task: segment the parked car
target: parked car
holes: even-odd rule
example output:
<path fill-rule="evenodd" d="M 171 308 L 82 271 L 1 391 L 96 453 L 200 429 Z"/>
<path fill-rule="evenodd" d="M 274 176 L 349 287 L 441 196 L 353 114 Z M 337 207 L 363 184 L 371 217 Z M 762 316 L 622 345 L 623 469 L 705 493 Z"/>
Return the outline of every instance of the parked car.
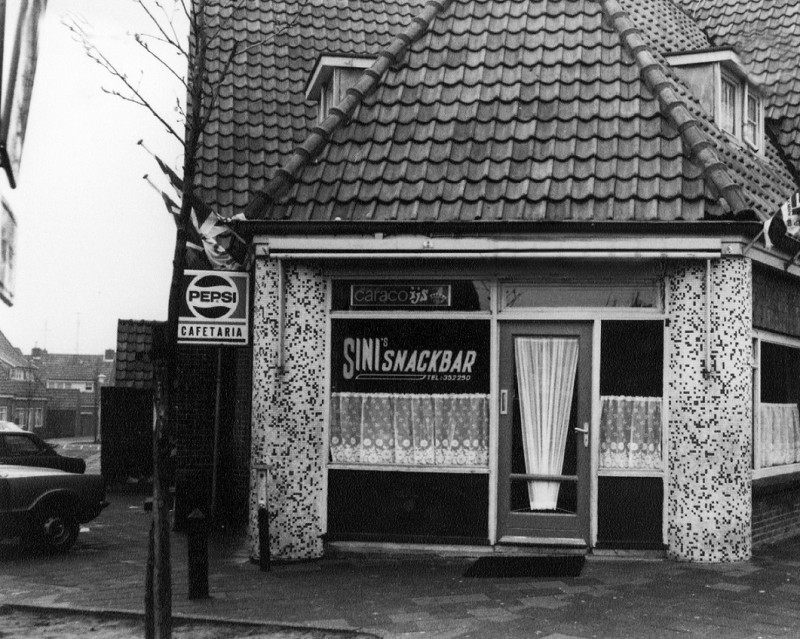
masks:
<path fill-rule="evenodd" d="M 0 467 L 0 537 L 8 538 L 21 537 L 50 551 L 65 552 L 74 544 L 78 537 L 81 524 L 96 518 L 108 503 L 105 499 L 105 483 L 102 476 L 70 473 L 55 469 L 7 465 Z"/>
<path fill-rule="evenodd" d="M 83 459 L 64 456 L 60 454 L 52 447 L 35 434 L 19 429 L 14 430 L 3 428 L 0 432 L 0 464 L 7 464 L 53 468 L 72 473 L 84 473 L 87 465 Z"/>

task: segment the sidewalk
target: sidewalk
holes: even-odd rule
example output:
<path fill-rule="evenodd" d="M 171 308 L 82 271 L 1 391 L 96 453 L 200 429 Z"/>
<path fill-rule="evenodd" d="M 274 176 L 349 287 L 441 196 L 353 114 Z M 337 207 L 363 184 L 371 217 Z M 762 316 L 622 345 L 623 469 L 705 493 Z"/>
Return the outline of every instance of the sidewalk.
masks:
<path fill-rule="evenodd" d="M 462 577 L 471 559 L 403 556 L 341 556 L 308 563 L 275 566 L 267 573 L 250 562 L 243 539 L 214 540 L 211 550 L 209 600 L 187 600 L 186 538 L 176 533 L 173 537 L 173 608 L 176 614 L 322 628 L 359 630 L 384 637 L 437 639 L 490 637 L 566 639 L 570 638 L 709 637 L 743 638 L 800 636 L 800 539 L 758 552 L 751 562 L 717 565 L 693 565 L 662 561 L 589 559 L 580 577 L 571 579 L 487 579 Z M 149 514 L 142 511 L 143 495 L 110 494 L 111 506 L 85 528 L 72 552 L 64 556 L 23 555 L 17 546 L 0 545 L 0 603 L 72 608 L 141 612 Z"/>

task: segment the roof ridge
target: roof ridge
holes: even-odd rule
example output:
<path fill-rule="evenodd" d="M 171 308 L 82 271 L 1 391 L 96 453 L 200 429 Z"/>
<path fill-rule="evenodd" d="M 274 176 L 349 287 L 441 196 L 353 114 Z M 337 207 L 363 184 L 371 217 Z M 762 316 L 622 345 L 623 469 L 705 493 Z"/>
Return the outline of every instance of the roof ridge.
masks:
<path fill-rule="evenodd" d="M 330 113 L 321 123 L 314 127 L 304 142 L 293 151 L 291 157 L 276 170 L 276 174 L 267 184 L 264 190 L 258 193 L 237 218 L 252 219 L 265 218 L 266 214 L 279 197 L 293 184 L 299 171 L 322 152 L 332 135 L 342 124 L 346 123 L 366 96 L 373 92 L 387 70 L 403 56 L 411 44 L 421 37 L 427 30 L 431 22 L 451 4 L 452 0 L 428 0 L 419 15 L 413 18 L 409 25 L 393 39 L 386 48 L 379 52 L 375 63 L 364 71 L 356 84 L 347 90 L 346 94 L 339 104 L 331 108 Z"/>
<path fill-rule="evenodd" d="M 639 67 L 642 80 L 658 100 L 660 111 L 677 129 L 683 143 L 687 146 L 689 157 L 696 162 L 701 170 L 705 182 L 715 194 L 724 199 L 735 216 L 755 215 L 754 208 L 748 203 L 743 187 L 733 179 L 728 168 L 713 148 L 713 144 L 703 132 L 699 120 L 693 115 L 675 90 L 670 80 L 643 37 L 641 30 L 637 28 L 618 0 L 599 0 L 600 6 L 625 47 Z"/>

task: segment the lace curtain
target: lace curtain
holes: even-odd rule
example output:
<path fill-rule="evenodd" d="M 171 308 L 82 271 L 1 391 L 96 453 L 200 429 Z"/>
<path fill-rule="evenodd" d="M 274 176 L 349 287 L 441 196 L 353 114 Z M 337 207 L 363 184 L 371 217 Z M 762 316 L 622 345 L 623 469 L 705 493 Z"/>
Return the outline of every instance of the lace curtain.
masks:
<path fill-rule="evenodd" d="M 342 463 L 418 465 L 488 466 L 488 396 L 479 394 L 457 395 L 385 394 L 333 393 L 332 400 L 330 447 L 332 461 Z"/>
<path fill-rule="evenodd" d="M 515 339 L 515 354 L 521 416 L 522 437 L 526 471 L 530 474 L 560 474 L 562 470 L 578 360 L 579 344 L 578 339 L 566 338 L 526 338 Z M 532 480 L 528 482 L 528 495 L 531 510 L 556 510 L 560 487 L 560 482 Z"/>
<path fill-rule="evenodd" d="M 650 397 L 601 396 L 600 443 L 600 457 L 599 466 L 603 469 L 639 469 L 658 470 L 663 468 L 662 449 L 661 398 Z"/>
<path fill-rule="evenodd" d="M 779 404 L 761 403 L 760 408 L 760 426 L 758 467 L 763 468 L 800 462 L 800 414 L 797 404 Z"/>

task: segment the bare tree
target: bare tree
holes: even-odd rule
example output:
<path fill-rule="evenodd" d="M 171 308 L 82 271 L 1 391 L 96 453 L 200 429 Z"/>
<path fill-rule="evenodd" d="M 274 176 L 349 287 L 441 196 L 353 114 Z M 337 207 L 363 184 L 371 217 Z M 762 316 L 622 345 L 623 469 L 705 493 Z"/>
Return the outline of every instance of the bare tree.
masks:
<path fill-rule="evenodd" d="M 243 4 L 243 0 L 231 3 L 212 24 L 208 21 L 207 0 L 193 0 L 190 6 L 186 0 L 134 0 L 149 19 L 153 34 L 136 33 L 133 37 L 143 53 L 168 70 L 177 85 L 187 96 L 185 109 L 180 99 L 174 104 L 184 131 L 174 124 L 172 118 L 157 107 L 153 96 L 146 95 L 141 88 L 140 78 L 133 78 L 95 45 L 86 28 L 86 23 L 75 16 L 67 16 L 63 21 L 89 57 L 103 67 L 115 82 L 115 86 L 104 91 L 146 110 L 164 126 L 183 146 L 183 164 L 179 184 L 182 189 L 180 209 L 176 217 L 176 234 L 166 325 L 154 335 L 155 367 L 153 450 L 154 469 L 153 488 L 153 518 L 151 528 L 145 592 L 146 636 L 150 639 L 172 637 L 172 596 L 168 494 L 170 479 L 170 461 L 176 414 L 175 407 L 177 357 L 178 292 L 186 261 L 187 238 L 195 196 L 194 189 L 201 136 L 214 112 L 223 78 L 227 75 L 237 51 L 234 45 L 221 69 L 211 72 L 207 64 L 209 48 Z M 188 21 L 188 37 L 181 38 L 178 21 Z"/>
<path fill-rule="evenodd" d="M 154 335 L 155 372 L 153 452 L 154 468 L 153 493 L 153 511 L 145 593 L 146 635 L 149 639 L 170 637 L 172 602 L 168 494 L 170 479 L 170 459 L 176 416 L 177 334 L 180 282 L 187 260 L 187 239 L 192 228 L 192 210 L 198 219 L 215 214 L 196 196 L 195 189 L 198 161 L 202 135 L 215 114 L 221 89 L 236 59 L 250 49 L 264 46 L 283 33 L 297 21 L 304 7 L 302 1 L 294 14 L 274 23 L 272 32 L 265 40 L 240 49 L 235 42 L 219 65 L 209 66 L 209 50 L 223 51 L 218 45 L 220 36 L 228 31 L 234 19 L 245 7 L 245 0 L 132 0 L 148 18 L 153 33 L 137 33 L 132 37 L 145 55 L 167 70 L 181 92 L 185 92 L 186 104 L 178 99 L 172 108 L 178 115 L 179 124 L 174 124 L 174 114 L 168 114 L 142 89 L 141 76 L 132 77 L 96 46 L 88 33 L 86 21 L 76 15 L 67 16 L 63 22 L 83 48 L 87 56 L 101 66 L 112 79 L 114 86 L 103 91 L 149 112 L 183 147 L 183 163 L 180 176 L 158 161 L 181 192 L 180 208 L 175 216 L 177 225 L 167 319 L 162 331 Z M 181 25 L 188 25 L 188 33 L 183 37 Z"/>

